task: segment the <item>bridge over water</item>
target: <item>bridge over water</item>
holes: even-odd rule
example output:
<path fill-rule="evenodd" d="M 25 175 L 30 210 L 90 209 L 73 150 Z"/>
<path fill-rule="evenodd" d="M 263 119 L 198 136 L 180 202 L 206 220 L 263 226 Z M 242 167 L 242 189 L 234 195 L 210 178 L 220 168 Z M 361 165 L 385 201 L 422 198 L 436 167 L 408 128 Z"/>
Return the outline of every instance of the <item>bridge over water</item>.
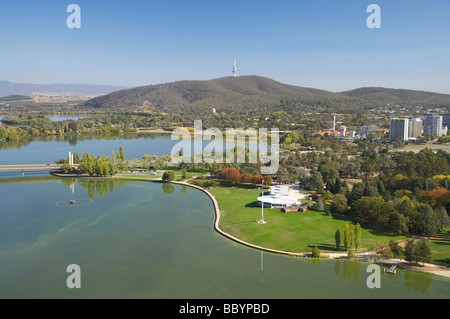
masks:
<path fill-rule="evenodd" d="M 26 171 L 45 170 L 57 170 L 61 168 L 61 164 L 26 164 L 22 165 L 0 165 L 0 171 Z"/>

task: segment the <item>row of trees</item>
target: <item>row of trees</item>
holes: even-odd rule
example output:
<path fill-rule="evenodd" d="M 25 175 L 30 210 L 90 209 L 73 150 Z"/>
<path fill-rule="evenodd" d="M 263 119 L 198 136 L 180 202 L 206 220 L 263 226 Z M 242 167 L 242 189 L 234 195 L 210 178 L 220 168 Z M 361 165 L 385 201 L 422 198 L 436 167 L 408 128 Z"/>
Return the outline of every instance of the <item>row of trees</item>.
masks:
<path fill-rule="evenodd" d="M 344 234 L 344 247 L 346 251 L 349 251 L 354 248 L 357 251 L 361 245 L 361 241 L 362 229 L 359 223 L 355 224 L 357 225 L 351 224 L 347 224 L 345 225 Z M 337 229 L 335 233 L 335 242 L 336 248 L 338 251 L 341 244 L 341 234 L 339 229 Z"/>
<path fill-rule="evenodd" d="M 124 168 L 123 166 L 125 158 L 123 147 L 121 146 L 118 152 L 117 159 L 116 159 L 114 151 L 112 151 L 111 156 L 107 157 L 103 155 L 98 156 L 92 155 L 87 152 L 83 151 L 81 158 L 77 152 L 74 153 L 74 166 L 70 165 L 67 160 L 59 161 L 59 163 L 63 162 L 62 169 L 64 173 L 72 173 L 87 174 L 90 176 L 96 175 L 100 177 L 109 176 L 107 175 L 113 176 L 119 168 Z"/>
<path fill-rule="evenodd" d="M 269 175 L 265 176 L 259 175 L 253 175 L 249 173 L 241 173 L 235 168 L 224 168 L 218 172 L 217 172 L 216 176 L 222 181 L 227 184 L 247 184 L 262 185 L 260 184 L 268 185 L 272 185 L 272 177 Z"/>

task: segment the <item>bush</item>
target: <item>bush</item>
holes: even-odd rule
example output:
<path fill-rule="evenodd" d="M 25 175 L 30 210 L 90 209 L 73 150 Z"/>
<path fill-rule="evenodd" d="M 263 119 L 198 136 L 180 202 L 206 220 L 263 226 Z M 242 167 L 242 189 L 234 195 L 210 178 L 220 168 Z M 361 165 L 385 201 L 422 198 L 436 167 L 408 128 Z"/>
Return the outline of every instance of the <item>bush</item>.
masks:
<path fill-rule="evenodd" d="M 74 167 L 68 164 L 69 163 L 64 163 L 61 167 L 62 171 L 66 174 L 75 172 L 74 171 Z"/>
<path fill-rule="evenodd" d="M 356 256 L 355 255 L 354 251 L 350 250 L 349 252 L 348 250 L 348 257 L 352 259 Z"/>
<path fill-rule="evenodd" d="M 320 249 L 319 249 L 316 247 L 315 246 L 312 250 L 312 257 L 315 258 L 320 258 Z"/>

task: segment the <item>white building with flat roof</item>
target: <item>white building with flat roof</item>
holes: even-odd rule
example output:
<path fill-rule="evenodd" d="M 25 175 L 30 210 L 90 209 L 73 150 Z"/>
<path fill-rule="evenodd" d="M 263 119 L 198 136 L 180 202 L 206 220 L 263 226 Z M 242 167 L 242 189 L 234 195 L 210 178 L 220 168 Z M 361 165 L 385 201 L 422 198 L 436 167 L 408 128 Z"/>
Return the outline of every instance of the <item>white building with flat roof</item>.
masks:
<path fill-rule="evenodd" d="M 257 204 L 260 206 L 264 205 L 264 207 L 276 208 L 287 207 L 291 207 L 297 205 L 299 203 L 296 197 L 291 196 L 289 190 L 289 186 L 281 185 L 278 185 L 270 187 L 269 195 L 258 196 L 257 200 Z"/>

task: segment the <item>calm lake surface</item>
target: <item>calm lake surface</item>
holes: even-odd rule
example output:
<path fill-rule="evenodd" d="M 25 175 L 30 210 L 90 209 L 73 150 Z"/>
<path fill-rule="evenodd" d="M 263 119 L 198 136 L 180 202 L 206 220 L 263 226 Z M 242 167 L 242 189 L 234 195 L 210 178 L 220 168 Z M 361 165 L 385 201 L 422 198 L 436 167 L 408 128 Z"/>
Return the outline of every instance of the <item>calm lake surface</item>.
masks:
<path fill-rule="evenodd" d="M 41 139 L 37 138 L 10 143 L 0 143 L 0 165 L 17 164 L 44 164 L 53 163 L 57 160 L 62 159 L 67 159 L 69 152 L 78 152 L 80 156 L 84 150 L 91 154 L 111 156 L 112 150 L 117 155 L 120 146 L 124 146 L 125 156 L 128 159 L 136 158 L 141 159 L 145 154 L 158 156 L 170 154 L 173 146 L 180 141 L 172 140 L 170 134 L 165 134 L 161 135 L 155 134 L 134 134 L 114 137 L 96 138 L 87 138 L 51 137 L 47 139 Z"/>
<path fill-rule="evenodd" d="M 77 152 L 81 157 L 83 150 L 94 155 L 100 155 L 111 156 L 112 150 L 117 155 L 120 146 L 124 146 L 125 158 L 130 159 L 140 159 L 145 155 L 155 155 L 159 156 L 171 154 L 173 148 L 176 144 L 181 143 L 181 140 L 172 140 L 170 134 L 139 133 L 141 134 L 129 134 L 114 136 L 92 138 L 62 137 L 34 138 L 6 143 L 0 142 L 0 165 L 21 164 L 50 164 L 60 159 L 67 159 L 69 152 Z M 203 141 L 202 148 L 206 147 L 211 141 Z M 228 149 L 224 140 L 223 150 Z M 190 154 L 194 154 L 193 146 Z"/>
<path fill-rule="evenodd" d="M 92 117 L 92 115 L 68 115 L 59 114 L 55 115 L 45 115 L 47 116 L 53 121 L 75 120 Z M 18 116 L 16 115 L 4 115 L 0 114 L 0 120 L 5 117 L 9 117 Z"/>
<path fill-rule="evenodd" d="M 420 272 L 398 269 L 396 276 L 382 273 L 381 289 L 369 289 L 365 283 L 369 275 L 366 262 L 302 259 L 264 253 L 238 244 L 218 234 L 213 227 L 215 216 L 211 200 L 200 191 L 187 187 L 148 182 L 85 179 L 73 180 L 39 175 L 43 172 L 26 173 L 24 178 L 0 178 L 0 298 L 279 298 L 286 299 L 309 298 L 448 298 L 450 294 L 450 280 Z M 9 147 L 0 148 L 0 164 L 50 163 L 59 158 L 65 158 L 70 151 L 109 155 L 123 145 L 127 158 L 168 154 L 175 143 L 167 136 L 109 139 L 33 141 L 19 148 Z M 81 267 L 81 289 L 70 289 L 66 287 L 67 267 L 72 263 Z"/>
<path fill-rule="evenodd" d="M 213 225 L 215 218 L 212 202 L 205 194 L 192 188 L 173 185 L 163 188 L 161 183 L 116 181 L 59 179 L 55 177 L 32 177 L 0 182 L 0 298 L 281 298 L 285 299 L 304 298 L 448 298 L 450 294 L 450 281 L 424 273 L 399 269 L 396 276 L 382 273 L 381 289 L 369 289 L 366 284 L 368 264 L 359 262 L 301 259 L 263 253 L 232 242 L 214 231 Z M 72 263 L 81 267 L 81 289 L 70 289 L 66 287 L 67 267 Z M 72 199 L 77 201 L 73 206 L 68 202 Z"/>

